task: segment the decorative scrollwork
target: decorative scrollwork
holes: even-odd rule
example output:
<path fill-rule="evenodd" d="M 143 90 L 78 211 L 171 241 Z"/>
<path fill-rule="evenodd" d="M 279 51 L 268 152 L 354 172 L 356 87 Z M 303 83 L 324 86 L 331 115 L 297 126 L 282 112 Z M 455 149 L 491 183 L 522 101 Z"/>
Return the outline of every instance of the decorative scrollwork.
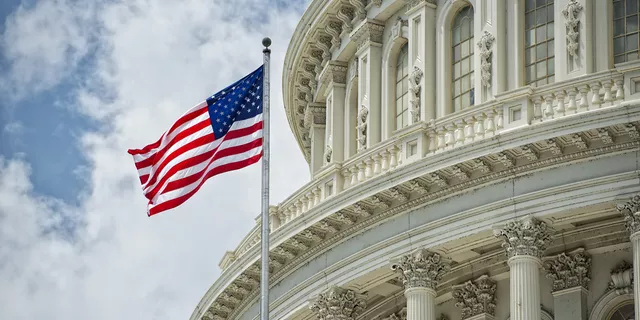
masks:
<path fill-rule="evenodd" d="M 579 35 L 579 27 L 580 21 L 578 17 L 579 13 L 583 10 L 583 6 L 575 0 L 570 0 L 566 7 L 562 11 L 563 14 L 566 20 L 565 24 L 567 31 L 566 37 L 567 41 L 567 50 L 569 54 L 573 57 L 577 56 L 577 51 L 579 47 L 578 39 Z"/>
<path fill-rule="evenodd" d="M 486 87 L 491 87 L 491 78 L 492 56 L 492 46 L 495 38 L 492 34 L 485 30 L 483 35 L 480 40 L 477 44 L 479 48 L 480 52 L 481 64 L 481 75 L 482 85 Z"/>

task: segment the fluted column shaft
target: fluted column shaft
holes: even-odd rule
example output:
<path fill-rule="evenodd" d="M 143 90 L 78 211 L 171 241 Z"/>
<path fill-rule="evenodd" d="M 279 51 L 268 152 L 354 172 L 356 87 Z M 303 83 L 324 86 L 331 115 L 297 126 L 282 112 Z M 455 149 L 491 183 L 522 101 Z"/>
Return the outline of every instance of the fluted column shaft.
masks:
<path fill-rule="evenodd" d="M 540 302 L 540 269 L 542 265 L 541 259 L 533 256 L 522 255 L 513 257 L 508 260 L 510 270 L 510 320 L 521 320 L 540 319 L 541 315 Z"/>
<path fill-rule="evenodd" d="M 637 233 L 632 234 L 630 238 L 632 244 L 633 250 L 633 280 L 634 296 L 635 314 L 640 316 L 640 232 L 635 232 Z"/>
<path fill-rule="evenodd" d="M 423 287 L 416 287 L 412 288 L 405 289 L 405 296 L 407 300 L 407 320 L 436 320 L 436 314 L 435 305 L 436 292 L 435 290 Z"/>

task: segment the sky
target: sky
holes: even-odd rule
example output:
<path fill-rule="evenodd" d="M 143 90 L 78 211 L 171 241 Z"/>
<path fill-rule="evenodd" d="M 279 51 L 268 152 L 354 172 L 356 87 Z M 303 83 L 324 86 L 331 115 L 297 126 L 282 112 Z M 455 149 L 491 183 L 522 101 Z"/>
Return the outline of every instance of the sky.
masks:
<path fill-rule="evenodd" d="M 281 81 L 284 57 L 290 38 L 309 0 L 0 0 L 0 208 L 0 319 L 187 319 L 220 272 L 218 264 L 225 251 L 234 249 L 255 223 L 260 211 L 260 164 L 210 179 L 198 193 L 179 208 L 147 218 L 146 206 L 132 158 L 125 151 L 152 143 L 186 110 L 262 65 L 261 38 L 272 37 L 271 105 L 272 109 L 271 204 L 279 203 L 309 180 L 308 167 L 289 129 L 282 103 Z"/>

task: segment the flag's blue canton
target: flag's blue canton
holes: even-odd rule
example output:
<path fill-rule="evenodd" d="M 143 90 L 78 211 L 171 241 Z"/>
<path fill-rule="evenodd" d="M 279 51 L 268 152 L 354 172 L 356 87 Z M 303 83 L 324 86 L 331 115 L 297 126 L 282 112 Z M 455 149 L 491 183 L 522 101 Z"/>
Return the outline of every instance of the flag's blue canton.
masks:
<path fill-rule="evenodd" d="M 263 83 L 262 79 L 263 75 L 263 68 L 262 66 L 250 74 L 219 92 L 206 99 L 210 118 L 216 140 L 227 133 L 234 122 L 247 119 L 254 117 L 262 112 L 262 103 Z"/>

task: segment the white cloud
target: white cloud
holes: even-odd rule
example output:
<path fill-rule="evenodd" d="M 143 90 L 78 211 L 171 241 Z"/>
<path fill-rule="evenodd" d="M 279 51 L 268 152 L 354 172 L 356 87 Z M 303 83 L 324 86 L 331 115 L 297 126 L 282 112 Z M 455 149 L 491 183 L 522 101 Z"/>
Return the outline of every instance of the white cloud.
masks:
<path fill-rule="evenodd" d="M 99 131 L 84 133 L 80 142 L 90 165 L 76 172 L 85 176 L 90 188 L 83 191 L 80 207 L 71 207 L 58 200 L 39 196 L 31 187 L 28 165 L 21 160 L 0 160 L 0 253 L 0 319 L 17 319 L 42 317 L 63 319 L 186 319 L 219 273 L 217 265 L 224 251 L 233 249 L 252 227 L 260 207 L 260 165 L 212 178 L 193 198 L 176 210 L 150 218 L 145 217 L 145 204 L 127 148 L 141 147 L 157 139 L 167 126 L 188 108 L 262 64 L 261 40 L 264 35 L 272 36 L 272 202 L 277 203 L 307 181 L 308 170 L 288 127 L 282 106 L 281 81 L 284 53 L 305 4 L 296 4 L 295 8 L 271 9 L 264 0 L 220 1 L 203 0 L 169 1 L 131 0 L 106 4 L 76 11 L 72 2 L 61 0 L 44 0 L 31 9 L 21 9 L 8 20 L 4 43 L 13 41 L 23 35 L 37 41 L 41 38 L 34 30 L 45 31 L 47 41 L 16 49 L 3 49 L 15 67 L 27 70 L 29 65 L 39 65 L 43 74 L 54 74 L 77 64 L 93 40 L 96 44 L 95 60 L 86 76 L 71 75 L 82 80 L 73 109 L 104 124 Z M 61 79 L 53 76 L 42 83 L 51 86 Z M 34 75 L 27 75 L 19 81 L 35 82 Z M 52 13 L 62 26 L 50 25 Z M 265 25 L 249 20 L 258 17 L 266 20 Z M 76 225 L 76 233 L 68 234 L 69 225 Z M 35 51 L 52 51 L 51 57 Z"/>

